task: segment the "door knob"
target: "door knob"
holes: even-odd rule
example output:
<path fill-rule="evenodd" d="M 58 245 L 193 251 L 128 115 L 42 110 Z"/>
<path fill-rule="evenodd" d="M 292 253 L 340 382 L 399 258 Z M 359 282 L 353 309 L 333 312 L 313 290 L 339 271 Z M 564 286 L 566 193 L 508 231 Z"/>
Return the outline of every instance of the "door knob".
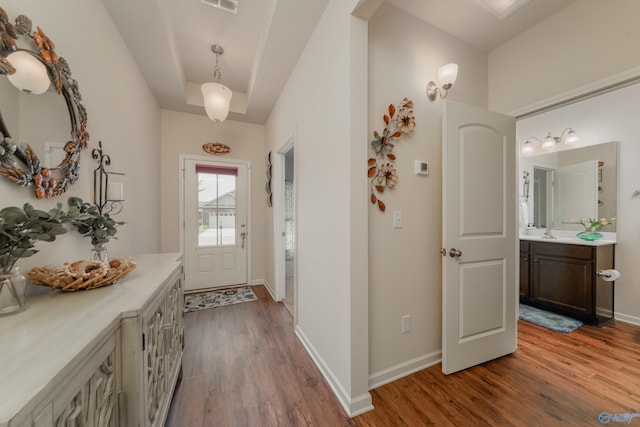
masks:
<path fill-rule="evenodd" d="M 439 252 L 440 252 L 442 256 L 446 256 L 446 248 L 440 248 Z"/>
<path fill-rule="evenodd" d="M 462 252 L 454 248 L 452 248 L 449 252 L 449 256 L 453 258 L 454 257 L 458 257 L 462 256 Z"/>

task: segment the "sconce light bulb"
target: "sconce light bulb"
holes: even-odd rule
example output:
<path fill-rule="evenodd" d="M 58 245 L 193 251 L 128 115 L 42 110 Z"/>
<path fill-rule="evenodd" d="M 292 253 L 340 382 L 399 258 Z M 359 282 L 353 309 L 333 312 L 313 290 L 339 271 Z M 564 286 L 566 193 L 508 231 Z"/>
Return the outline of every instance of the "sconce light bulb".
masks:
<path fill-rule="evenodd" d="M 568 145 L 572 145 L 578 142 L 579 138 L 577 134 L 574 130 L 570 129 L 564 141 L 564 143 Z"/>
<path fill-rule="evenodd" d="M 533 144 L 528 140 L 526 140 L 522 147 L 521 152 L 524 153 L 529 153 L 533 151 Z"/>
<path fill-rule="evenodd" d="M 547 136 L 543 141 L 542 146 L 544 148 L 548 148 L 552 147 L 556 144 L 556 140 L 555 139 L 551 134 L 550 131 Z"/>
<path fill-rule="evenodd" d="M 46 66 L 41 61 L 31 54 L 22 50 L 18 50 L 7 55 L 7 59 L 16 69 L 15 73 L 7 76 L 12 85 L 19 89 L 30 94 L 38 95 L 46 92 L 50 85 L 50 81 Z"/>

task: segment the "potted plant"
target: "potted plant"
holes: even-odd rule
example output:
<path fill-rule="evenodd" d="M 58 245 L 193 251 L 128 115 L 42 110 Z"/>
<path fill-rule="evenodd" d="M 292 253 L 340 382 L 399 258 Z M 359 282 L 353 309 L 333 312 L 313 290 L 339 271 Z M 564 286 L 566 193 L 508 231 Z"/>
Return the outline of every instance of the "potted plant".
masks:
<path fill-rule="evenodd" d="M 89 237 L 94 248 L 94 259 L 104 261 L 108 261 L 108 253 L 104 245 L 112 239 L 116 239 L 117 226 L 125 224 L 114 220 L 106 213 L 103 214 L 98 207 L 92 204 L 88 203 L 77 197 L 70 197 L 68 200 L 69 209 L 65 217 L 65 221 L 73 225 L 81 235 Z"/>
<path fill-rule="evenodd" d="M 63 213 L 61 204 L 57 204 L 56 208 L 46 212 L 34 209 L 29 203 L 25 203 L 23 208 L 15 207 L 6 207 L 0 210 L 0 315 L 19 310 L 25 307 L 25 280 L 16 266 L 17 259 L 30 257 L 39 251 L 35 248 L 36 242 L 41 241 L 50 242 L 55 240 L 57 235 L 66 233 L 63 223 Z"/>

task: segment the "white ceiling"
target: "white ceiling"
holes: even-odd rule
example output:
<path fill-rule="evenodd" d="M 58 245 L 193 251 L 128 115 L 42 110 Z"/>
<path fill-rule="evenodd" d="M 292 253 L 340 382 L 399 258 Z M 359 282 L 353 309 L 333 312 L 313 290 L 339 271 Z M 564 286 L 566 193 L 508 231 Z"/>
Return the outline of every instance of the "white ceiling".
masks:
<path fill-rule="evenodd" d="M 118 28 L 161 107 L 196 114 L 205 114 L 199 89 L 200 84 L 213 80 L 215 57 L 209 47 L 216 42 L 226 50 L 220 58 L 222 82 L 232 90 L 233 96 L 229 119 L 246 122 L 264 124 L 297 60 L 329 0 L 239 0 L 237 15 L 204 4 L 199 0 L 102 0 Z M 565 7 L 576 0 L 497 0 L 493 2 L 507 6 L 515 2 L 519 3 L 512 14 L 502 20 L 480 3 L 488 0 L 385 0 L 396 6 L 482 50 L 489 51 L 514 37 Z"/>

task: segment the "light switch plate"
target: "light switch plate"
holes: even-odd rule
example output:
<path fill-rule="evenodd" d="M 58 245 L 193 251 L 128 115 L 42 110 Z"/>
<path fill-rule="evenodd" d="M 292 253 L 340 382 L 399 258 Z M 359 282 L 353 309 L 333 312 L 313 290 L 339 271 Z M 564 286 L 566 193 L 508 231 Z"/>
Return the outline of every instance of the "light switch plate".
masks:
<path fill-rule="evenodd" d="M 429 173 L 429 167 L 427 162 L 425 161 L 415 160 L 414 170 L 416 175 L 428 175 Z"/>
<path fill-rule="evenodd" d="M 393 212 L 393 228 L 402 228 L 402 211 L 396 210 L 394 211 Z"/>

